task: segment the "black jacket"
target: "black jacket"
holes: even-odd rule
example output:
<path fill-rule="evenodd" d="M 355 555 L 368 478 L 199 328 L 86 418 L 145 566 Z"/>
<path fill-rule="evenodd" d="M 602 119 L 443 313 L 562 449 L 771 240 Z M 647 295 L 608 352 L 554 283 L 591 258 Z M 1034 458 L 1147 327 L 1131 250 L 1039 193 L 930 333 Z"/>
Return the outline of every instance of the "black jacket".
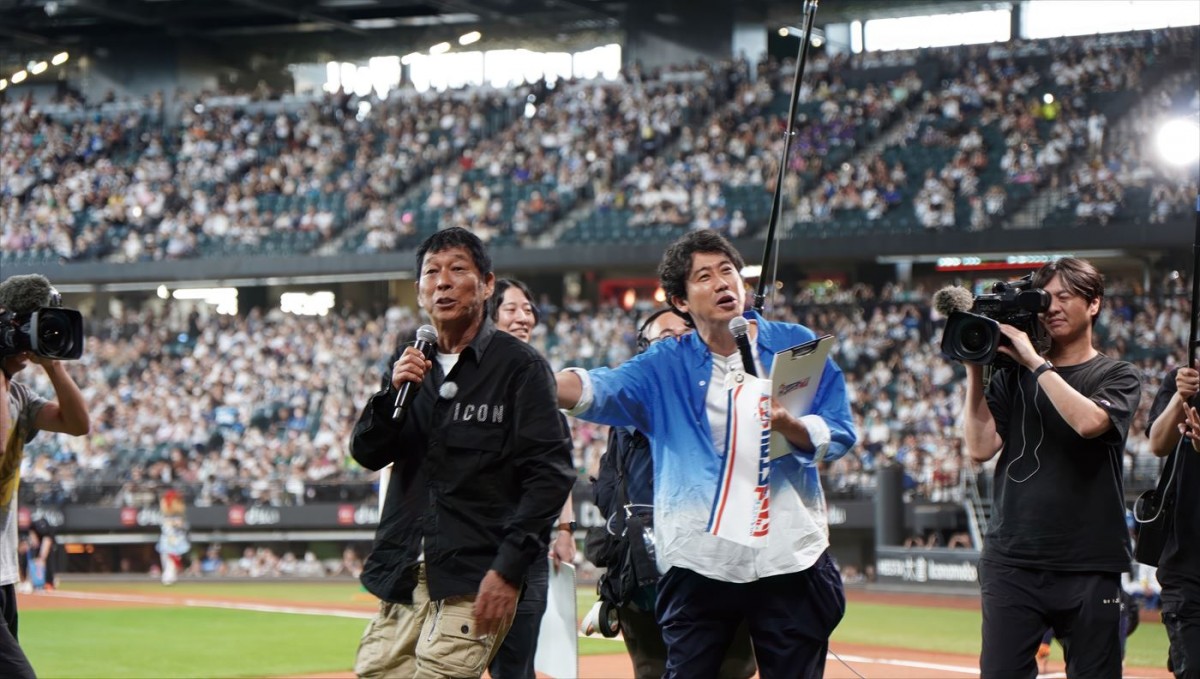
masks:
<path fill-rule="evenodd" d="M 418 558 L 423 548 L 431 599 L 475 594 L 487 570 L 494 569 L 509 582 L 519 586 L 533 560 L 546 557 L 549 527 L 557 517 L 574 483 L 570 437 L 557 409 L 555 379 L 546 361 L 531 347 L 485 321 L 477 336 L 463 352 L 448 376 L 435 359 L 412 403 L 402 428 L 390 420 L 396 392 L 390 386 L 390 367 L 384 378 L 385 388 L 370 398 L 351 436 L 351 455 L 364 467 L 374 470 L 395 463 L 373 549 L 360 579 L 367 590 L 387 602 L 412 603 Z M 454 382 L 458 389 L 450 399 L 439 397 L 444 382 Z"/>

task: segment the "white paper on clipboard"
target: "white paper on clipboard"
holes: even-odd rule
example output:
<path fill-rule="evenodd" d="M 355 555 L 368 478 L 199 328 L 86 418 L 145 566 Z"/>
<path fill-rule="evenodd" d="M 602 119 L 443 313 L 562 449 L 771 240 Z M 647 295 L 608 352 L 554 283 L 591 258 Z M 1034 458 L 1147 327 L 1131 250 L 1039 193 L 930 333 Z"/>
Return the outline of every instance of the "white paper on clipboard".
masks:
<path fill-rule="evenodd" d="M 562 564 L 557 568 L 551 563 L 546 609 L 541 621 L 537 648 L 535 653 L 534 668 L 540 676 L 547 676 L 559 679 L 567 679 L 579 676 L 578 655 L 578 631 L 576 570 L 572 564 Z"/>
<path fill-rule="evenodd" d="M 791 414 L 798 416 L 809 414 L 813 399 L 821 381 L 827 358 L 832 347 L 834 338 L 831 334 L 818 338 L 776 353 L 770 375 L 772 394 Z M 769 456 L 772 460 L 793 451 L 791 447 L 781 433 L 773 431 L 771 435 Z"/>

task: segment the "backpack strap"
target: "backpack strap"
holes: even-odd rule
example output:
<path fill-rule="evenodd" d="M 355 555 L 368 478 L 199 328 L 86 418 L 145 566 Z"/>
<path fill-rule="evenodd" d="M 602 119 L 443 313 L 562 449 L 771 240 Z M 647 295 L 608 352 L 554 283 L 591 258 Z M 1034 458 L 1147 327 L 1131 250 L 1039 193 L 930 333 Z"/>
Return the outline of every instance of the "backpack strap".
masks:
<path fill-rule="evenodd" d="M 617 478 L 614 501 L 613 514 L 623 511 L 628 502 L 628 493 L 623 446 L 616 427 L 610 427 L 608 449 L 607 453 L 614 456 L 613 463 Z M 609 520 L 613 520 L 610 515 Z"/>

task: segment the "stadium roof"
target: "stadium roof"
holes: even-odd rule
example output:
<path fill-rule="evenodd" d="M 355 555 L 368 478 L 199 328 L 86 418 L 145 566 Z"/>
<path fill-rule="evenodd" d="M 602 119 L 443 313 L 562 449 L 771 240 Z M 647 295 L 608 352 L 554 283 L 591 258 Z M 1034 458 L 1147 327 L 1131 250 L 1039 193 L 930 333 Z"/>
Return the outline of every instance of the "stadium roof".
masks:
<path fill-rule="evenodd" d="M 793 23 L 801 13 L 802 1 L 758 0 L 141 0 L 0 0 L 0 62 L 31 50 L 86 48 L 99 42 L 158 35 L 217 41 L 287 35 L 338 34 L 349 39 L 384 36 L 400 39 L 438 27 L 470 26 L 524 36 L 618 30 L 633 9 L 641 17 L 667 25 L 679 23 L 681 15 L 693 13 L 700 7 L 724 7 L 741 17 L 756 17 L 767 23 Z M 969 10 L 996 3 L 955 0 L 827 0 L 818 12 L 818 24 L 861 18 Z"/>

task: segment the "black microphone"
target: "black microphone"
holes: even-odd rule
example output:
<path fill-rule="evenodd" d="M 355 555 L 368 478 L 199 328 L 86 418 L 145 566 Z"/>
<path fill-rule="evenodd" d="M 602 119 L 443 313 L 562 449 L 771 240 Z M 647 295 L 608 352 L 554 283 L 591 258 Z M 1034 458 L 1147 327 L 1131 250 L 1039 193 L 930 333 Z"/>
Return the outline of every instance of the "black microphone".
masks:
<path fill-rule="evenodd" d="M 748 322 L 743 316 L 736 316 L 730 320 L 729 327 L 741 355 L 745 372 L 749 375 L 757 376 L 757 373 L 748 335 Z"/>
<path fill-rule="evenodd" d="M 932 304 L 935 310 L 943 317 L 948 317 L 955 312 L 969 312 L 974 304 L 974 297 L 968 290 L 960 286 L 947 286 L 938 291 L 934 295 Z"/>
<path fill-rule="evenodd" d="M 436 329 L 430 325 L 423 325 L 416 331 L 416 340 L 413 345 L 423 356 L 427 360 L 432 360 L 436 352 L 436 347 L 438 336 Z M 402 424 L 405 418 L 409 404 L 412 400 L 414 392 L 420 388 L 420 383 L 404 382 L 399 388 L 395 402 L 392 420 L 397 424 Z"/>

